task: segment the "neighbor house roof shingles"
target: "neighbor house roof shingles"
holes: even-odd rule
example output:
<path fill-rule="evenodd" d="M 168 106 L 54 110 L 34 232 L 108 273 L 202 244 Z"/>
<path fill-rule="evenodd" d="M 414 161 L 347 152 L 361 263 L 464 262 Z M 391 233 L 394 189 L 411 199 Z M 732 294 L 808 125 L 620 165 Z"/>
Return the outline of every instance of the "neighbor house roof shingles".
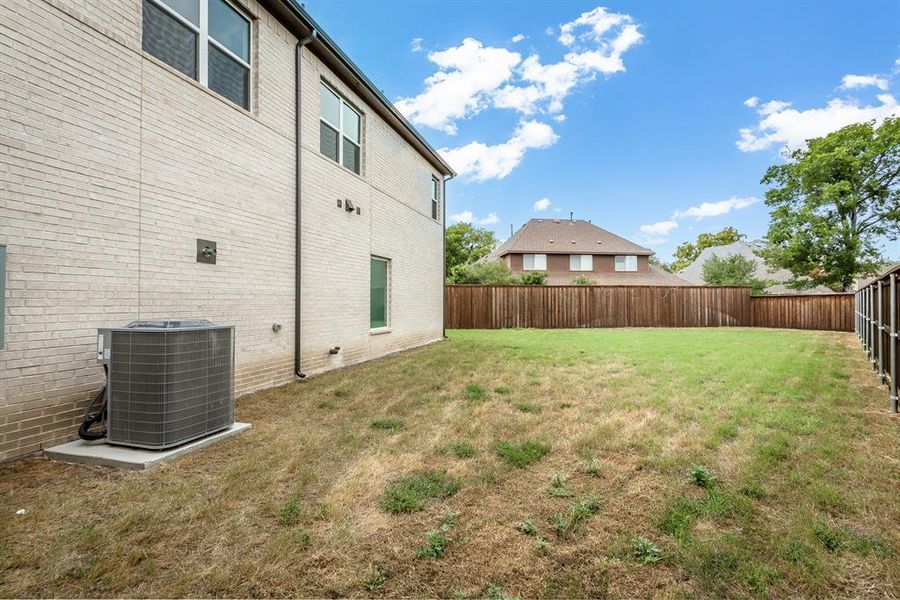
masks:
<path fill-rule="evenodd" d="M 655 253 L 650 250 L 594 225 L 584 220 L 554 219 L 531 219 L 527 223 L 489 255 L 486 260 L 495 260 L 511 253 L 585 254 L 609 254 L 650 256 Z"/>

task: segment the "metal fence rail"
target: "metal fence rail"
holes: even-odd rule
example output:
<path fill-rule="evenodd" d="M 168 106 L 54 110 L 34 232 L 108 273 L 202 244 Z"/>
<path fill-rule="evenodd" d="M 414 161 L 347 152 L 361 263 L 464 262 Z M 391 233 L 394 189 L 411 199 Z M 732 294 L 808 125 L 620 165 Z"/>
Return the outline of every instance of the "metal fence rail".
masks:
<path fill-rule="evenodd" d="M 868 356 L 873 369 L 877 372 L 881 382 L 889 388 L 891 411 L 898 412 L 897 372 L 898 318 L 897 280 L 900 267 L 897 267 L 858 290 L 855 295 L 855 332 Z"/>

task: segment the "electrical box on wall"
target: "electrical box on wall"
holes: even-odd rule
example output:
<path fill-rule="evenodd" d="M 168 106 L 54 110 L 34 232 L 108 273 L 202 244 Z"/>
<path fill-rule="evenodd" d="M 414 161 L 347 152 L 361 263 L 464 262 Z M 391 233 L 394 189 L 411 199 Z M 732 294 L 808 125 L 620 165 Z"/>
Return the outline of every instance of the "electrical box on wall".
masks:
<path fill-rule="evenodd" d="M 217 249 L 215 241 L 197 239 L 197 254 L 196 259 L 198 263 L 216 264 Z"/>

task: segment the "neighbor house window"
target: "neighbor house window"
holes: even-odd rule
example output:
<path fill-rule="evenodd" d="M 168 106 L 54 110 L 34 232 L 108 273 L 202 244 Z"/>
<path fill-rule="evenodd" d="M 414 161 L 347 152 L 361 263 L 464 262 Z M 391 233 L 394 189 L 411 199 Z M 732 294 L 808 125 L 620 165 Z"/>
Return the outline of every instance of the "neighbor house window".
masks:
<path fill-rule="evenodd" d="M 250 108 L 250 20 L 225 0 L 143 0 L 142 46 L 143 50 L 245 109 Z"/>
<path fill-rule="evenodd" d="M 636 272 L 638 269 L 638 265 L 637 256 L 631 255 L 617 255 L 615 258 L 615 271 L 620 272 Z"/>
<path fill-rule="evenodd" d="M 593 255 L 570 255 L 570 271 L 593 271 Z"/>
<path fill-rule="evenodd" d="M 389 272 L 389 261 L 382 258 L 372 257 L 370 263 L 370 329 L 376 329 L 388 327 Z"/>
<path fill-rule="evenodd" d="M 360 131 L 361 118 L 359 113 L 349 106 L 343 99 L 327 86 L 323 82 L 320 86 L 320 149 L 321 153 L 356 173 L 360 174 L 360 156 L 361 152 Z"/>
<path fill-rule="evenodd" d="M 523 270 L 546 270 L 546 266 L 547 258 L 546 254 L 523 254 Z"/>
<path fill-rule="evenodd" d="M 439 209 L 440 199 L 440 183 L 437 177 L 432 177 L 431 182 L 431 215 L 432 219 L 438 220 L 440 211 Z"/>

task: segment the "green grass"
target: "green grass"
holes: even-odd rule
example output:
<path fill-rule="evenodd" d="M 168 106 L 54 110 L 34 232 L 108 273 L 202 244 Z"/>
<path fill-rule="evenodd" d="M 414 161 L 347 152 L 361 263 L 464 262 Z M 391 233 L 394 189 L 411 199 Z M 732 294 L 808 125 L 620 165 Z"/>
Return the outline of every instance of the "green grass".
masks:
<path fill-rule="evenodd" d="M 502 442 L 496 445 L 496 450 L 497 454 L 512 466 L 519 468 L 524 468 L 538 461 L 551 450 L 550 446 L 533 440 L 529 440 L 518 444 L 511 442 Z"/>
<path fill-rule="evenodd" d="M 447 498 L 453 495 L 459 490 L 460 482 L 456 479 L 449 477 L 445 471 L 427 470 L 404 477 L 388 485 L 384 491 L 381 504 L 384 509 L 393 513 L 406 513 L 420 511 L 428 507 L 434 500 Z"/>
<path fill-rule="evenodd" d="M 449 331 L 447 341 L 240 398 L 235 416 L 254 428 L 154 470 L 132 473 L 60 464 L 39 457 L 0 466 L 0 597 L 486 597 L 650 597 L 673 598 L 892 597 L 900 587 L 900 519 L 897 420 L 852 334 L 723 328 L 680 329 Z M 542 407 L 542 412 L 519 412 L 516 405 Z M 389 420 L 386 429 L 373 429 L 373 422 Z M 447 508 L 460 516 L 447 522 Z"/>
<path fill-rule="evenodd" d="M 388 431 L 393 434 L 406 426 L 403 420 L 398 418 L 384 418 L 372 421 L 371 426 L 373 428 Z"/>

